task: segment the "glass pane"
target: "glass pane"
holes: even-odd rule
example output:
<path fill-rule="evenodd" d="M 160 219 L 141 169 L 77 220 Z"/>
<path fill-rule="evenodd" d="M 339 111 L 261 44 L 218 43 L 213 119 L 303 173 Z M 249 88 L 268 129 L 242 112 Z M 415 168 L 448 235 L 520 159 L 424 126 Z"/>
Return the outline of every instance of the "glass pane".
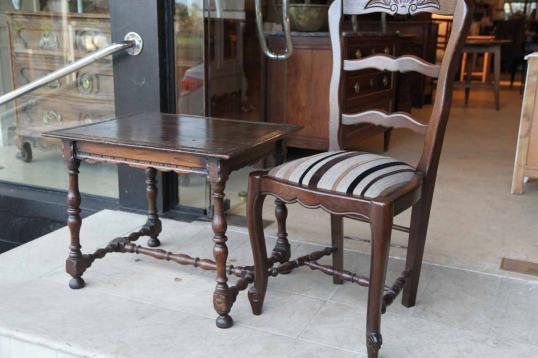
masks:
<path fill-rule="evenodd" d="M 177 80 L 176 91 L 178 98 L 178 113 L 197 115 L 205 115 L 205 78 L 204 55 L 204 31 L 203 0 L 176 0 L 174 25 L 176 44 L 176 76 Z M 179 205 L 204 209 L 209 206 L 209 190 L 206 184 L 206 178 L 202 176 L 193 174 L 181 174 L 179 178 Z"/>
<path fill-rule="evenodd" d="M 61 155 L 59 141 L 41 138 L 42 132 L 105 120 L 114 116 L 114 90 L 111 58 L 107 58 L 28 94 L 0 108 L 0 180 L 60 189 L 67 189 L 67 175 Z M 108 0 L 83 0 L 75 1 L 59 0 L 37 1 L 0 1 L 0 93 L 5 93 L 43 76 L 94 51 L 110 44 L 110 21 L 108 13 Z M 113 197 L 118 197 L 117 171 L 115 166 L 89 163 L 83 163 L 81 167 L 81 189 L 88 193 Z"/>

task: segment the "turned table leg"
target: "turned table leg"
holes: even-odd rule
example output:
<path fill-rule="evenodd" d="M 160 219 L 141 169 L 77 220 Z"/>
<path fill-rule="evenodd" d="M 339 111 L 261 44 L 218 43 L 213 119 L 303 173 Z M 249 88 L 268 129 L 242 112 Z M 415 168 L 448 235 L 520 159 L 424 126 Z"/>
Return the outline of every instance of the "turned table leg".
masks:
<path fill-rule="evenodd" d="M 79 289 L 84 287 L 85 283 L 82 276 L 87 267 L 87 263 L 81 251 L 80 238 L 80 230 L 82 220 L 80 214 L 80 208 L 81 198 L 79 190 L 78 178 L 80 162 L 76 157 L 75 149 L 76 147 L 74 142 L 65 145 L 64 152 L 64 156 L 68 170 L 69 179 L 67 201 L 68 207 L 67 211 L 68 217 L 67 223 L 70 233 L 70 239 L 69 254 L 66 263 L 66 272 L 72 276 L 72 278 L 69 283 L 69 287 L 73 289 Z"/>
<path fill-rule="evenodd" d="M 158 238 L 158 236 L 162 230 L 162 225 L 158 215 L 156 204 L 157 200 L 157 193 L 156 176 L 157 172 L 155 168 L 147 168 L 145 172 L 146 178 L 145 182 L 146 186 L 148 208 L 147 221 L 144 227 L 149 232 L 148 235 L 150 238 L 146 244 L 150 247 L 156 247 L 160 246 L 160 241 Z"/>
<path fill-rule="evenodd" d="M 226 244 L 227 238 L 226 236 L 227 224 L 224 211 L 224 194 L 225 182 L 221 179 L 216 181 L 211 181 L 211 185 L 213 201 L 213 214 L 212 227 L 214 234 L 213 240 L 214 244 L 213 253 L 217 268 L 216 286 L 213 297 L 214 308 L 219 315 L 216 320 L 217 327 L 222 328 L 228 328 L 233 325 L 233 321 L 229 313 L 234 300 L 232 292 L 227 283 L 226 265 L 228 253 L 228 249 Z"/>
<path fill-rule="evenodd" d="M 284 202 L 276 198 L 275 203 L 275 217 L 276 217 L 278 226 L 277 241 L 273 250 L 272 256 L 276 258 L 278 262 L 283 263 L 289 261 L 291 253 L 290 245 L 288 239 L 287 240 L 288 235 L 286 229 L 286 222 L 288 214 L 287 208 Z"/>

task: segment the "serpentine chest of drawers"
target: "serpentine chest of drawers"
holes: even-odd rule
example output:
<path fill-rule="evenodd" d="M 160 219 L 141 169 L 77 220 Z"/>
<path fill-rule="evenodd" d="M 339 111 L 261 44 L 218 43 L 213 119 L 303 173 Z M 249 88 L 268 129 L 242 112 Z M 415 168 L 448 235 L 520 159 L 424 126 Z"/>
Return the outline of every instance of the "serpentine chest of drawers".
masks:
<path fill-rule="evenodd" d="M 304 128 L 291 135 L 286 142 L 289 147 L 319 150 L 328 150 L 329 87 L 332 64 L 332 52 L 330 39 L 328 33 L 292 33 L 293 55 L 286 62 L 268 61 L 266 68 L 266 118 L 267 122 L 297 124 Z M 353 113 L 371 109 L 379 109 L 387 112 L 411 110 L 411 99 L 409 95 L 410 82 L 400 81 L 397 73 L 369 69 L 343 73 L 343 92 L 342 107 L 344 112 Z M 356 59 L 375 54 L 382 54 L 397 56 L 401 54 L 401 48 L 410 42 L 411 36 L 377 32 L 350 32 L 343 35 L 343 55 L 345 59 Z M 390 129 L 367 124 L 346 127 L 342 134 L 344 145 L 350 149 L 360 149 L 361 142 L 377 134 L 384 133 L 385 151 L 389 145 Z M 279 32 L 268 36 L 270 48 L 282 49 L 284 45 L 284 38 Z"/>
<path fill-rule="evenodd" d="M 21 158 L 28 162 L 32 160 L 32 146 L 48 147 L 51 142 L 40 137 L 42 132 L 83 124 L 91 123 L 112 117 L 114 113 L 113 81 L 111 59 L 107 58 L 74 74 L 62 78 L 17 100 L 16 104 L 17 136 L 16 141 L 21 153 Z M 94 14 L 90 15 L 70 14 L 61 16 L 48 13 L 29 13 L 13 12 L 7 14 L 10 33 L 10 52 L 14 87 L 19 87 L 92 52 L 110 44 L 110 28 L 108 16 Z"/>

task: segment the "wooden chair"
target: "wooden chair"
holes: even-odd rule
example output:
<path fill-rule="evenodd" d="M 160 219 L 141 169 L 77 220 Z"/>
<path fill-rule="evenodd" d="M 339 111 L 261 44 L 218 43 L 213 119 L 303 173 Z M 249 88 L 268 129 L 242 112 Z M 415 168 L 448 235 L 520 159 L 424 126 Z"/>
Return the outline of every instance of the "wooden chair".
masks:
<path fill-rule="evenodd" d="M 382 341 L 380 330 L 381 315 L 403 289 L 403 306 L 410 307 L 415 304 L 432 199 L 439 159 L 452 98 L 452 85 L 458 69 L 460 55 L 471 20 L 471 0 L 426 0 L 422 1 L 372 0 L 334 0 L 329 11 L 329 23 L 333 54 L 333 67 L 330 88 L 330 116 L 329 121 L 330 151 L 286 163 L 270 170 L 253 172 L 250 176 L 247 209 L 248 225 L 255 266 L 255 282 L 248 295 L 254 315 L 261 313 L 269 277 L 288 272 L 300 266 L 307 266 L 333 276 L 333 280 L 337 285 L 347 280 L 369 288 L 367 311 L 366 340 L 369 358 L 377 357 Z M 355 15 L 372 12 L 411 14 L 426 12 L 454 16 L 452 31 L 441 66 L 434 65 L 413 56 L 392 57 L 384 55 L 373 55 L 360 59 L 341 59 L 342 15 Z M 368 68 L 401 72 L 414 71 L 437 79 L 437 89 L 432 112 L 428 124 L 414 120 L 408 113 L 399 112 L 390 114 L 374 110 L 353 114 L 341 113 L 342 103 L 341 98 L 346 78 L 341 72 L 362 70 Z M 370 153 L 345 151 L 341 149 L 340 132 L 343 125 L 370 123 L 387 127 L 406 128 L 425 135 L 423 152 L 416 167 L 392 158 Z M 331 215 L 332 247 L 290 261 L 290 250 L 286 230 L 287 209 L 284 204 L 297 202 L 308 208 L 322 208 Z M 343 221 L 344 217 L 370 222 L 372 235 L 370 276 L 365 277 L 343 270 Z M 394 216 L 411 207 L 412 213 L 405 270 L 392 286 L 384 286 Z M 271 256 L 267 257 L 262 219 L 262 205 L 267 194 L 276 197 L 276 216 L 278 224 L 278 239 Z M 326 255 L 332 255 L 332 266 L 322 265 L 316 261 Z"/>

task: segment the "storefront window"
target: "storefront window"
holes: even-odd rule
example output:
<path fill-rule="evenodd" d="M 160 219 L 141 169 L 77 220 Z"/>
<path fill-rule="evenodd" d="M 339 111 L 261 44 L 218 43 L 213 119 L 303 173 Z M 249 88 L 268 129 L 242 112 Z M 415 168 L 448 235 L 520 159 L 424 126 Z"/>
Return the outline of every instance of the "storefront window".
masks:
<path fill-rule="evenodd" d="M 0 180 L 64 190 L 67 186 L 67 177 L 58 142 L 42 138 L 41 133 L 55 129 L 102 121 L 114 116 L 114 90 L 111 58 L 107 58 L 0 107 Z M 110 44 L 110 20 L 107 0 L 48 0 L 42 1 L 7 0 L 0 3 L 0 93 L 6 93 Z M 98 164 L 83 163 L 81 167 L 81 187 L 88 193 L 112 197 L 118 197 L 117 171 L 115 166 Z"/>
<path fill-rule="evenodd" d="M 248 4 L 243 1 L 201 0 L 176 0 L 176 13 L 175 24 L 178 108 L 180 114 L 206 115 L 211 117 L 257 121 L 261 120 L 262 106 L 260 87 L 261 73 L 260 54 L 257 35 L 254 25 L 254 10 L 251 3 L 249 8 L 244 7 Z M 210 189 L 205 177 L 198 175 L 179 175 L 179 205 L 206 209 L 210 206 Z M 233 173 L 227 184 L 227 204 L 232 208 L 242 203 L 246 196 L 248 169 Z"/>
<path fill-rule="evenodd" d="M 204 64 L 204 0 L 176 0 L 175 7 L 174 27 L 176 46 L 175 52 L 176 56 L 176 89 L 178 114 L 205 115 L 205 78 L 206 70 Z M 194 174 L 180 174 L 179 179 L 179 185 L 178 192 L 180 205 L 205 209 L 209 204 L 209 191 L 206 184 L 206 177 Z"/>

